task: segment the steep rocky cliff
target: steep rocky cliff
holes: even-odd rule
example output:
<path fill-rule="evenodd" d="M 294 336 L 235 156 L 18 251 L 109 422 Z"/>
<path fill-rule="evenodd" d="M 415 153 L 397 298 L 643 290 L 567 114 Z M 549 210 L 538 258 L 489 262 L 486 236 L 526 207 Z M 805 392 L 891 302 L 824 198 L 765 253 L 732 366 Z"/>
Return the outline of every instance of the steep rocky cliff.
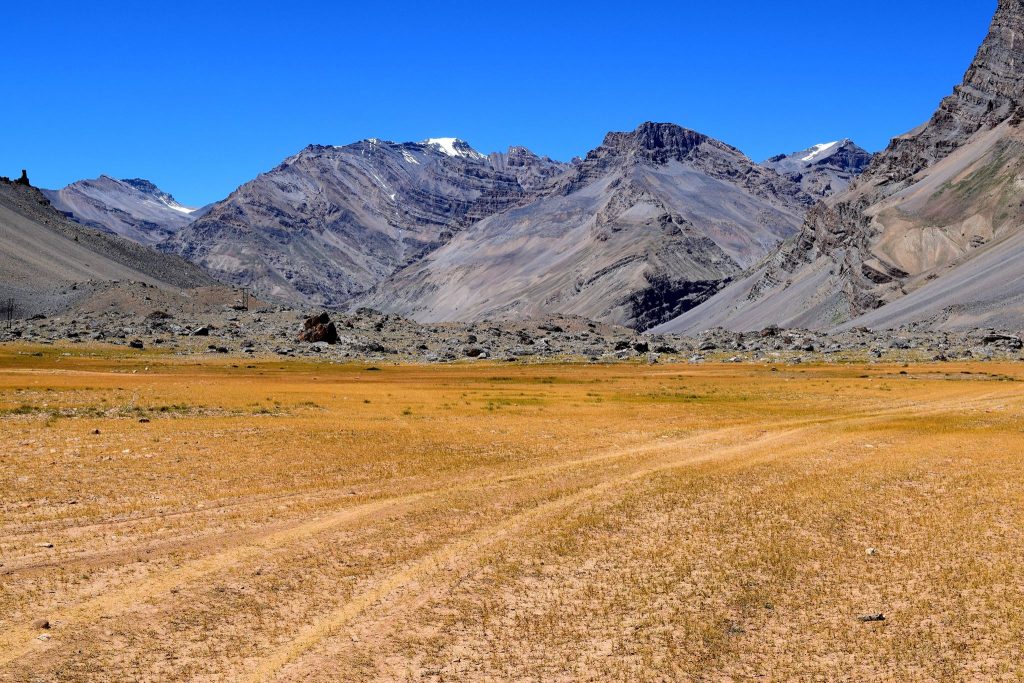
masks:
<path fill-rule="evenodd" d="M 936 326 L 972 325 L 994 316 L 1004 320 L 1008 308 L 1019 305 L 1024 310 L 1021 260 L 1011 257 L 1024 222 L 1024 131 L 1024 0 L 1000 0 L 989 32 L 964 78 L 927 123 L 890 143 L 849 191 L 812 210 L 799 235 L 789 241 L 759 267 L 711 301 L 664 328 L 681 331 L 723 326 L 745 330 L 773 324 L 827 328 L 868 315 L 867 323 L 893 325 L 914 322 Z M 985 257 L 988 287 L 975 289 L 974 259 Z M 910 296 L 917 305 L 900 304 L 901 315 L 888 315 L 883 308 Z"/>

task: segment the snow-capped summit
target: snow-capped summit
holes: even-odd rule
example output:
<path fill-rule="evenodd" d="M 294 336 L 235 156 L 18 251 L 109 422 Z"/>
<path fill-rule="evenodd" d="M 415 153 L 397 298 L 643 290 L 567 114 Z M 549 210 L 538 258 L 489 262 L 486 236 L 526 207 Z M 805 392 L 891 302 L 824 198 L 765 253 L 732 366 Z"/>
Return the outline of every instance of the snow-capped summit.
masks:
<path fill-rule="evenodd" d="M 422 144 L 426 146 L 436 148 L 444 154 L 451 157 L 457 157 L 483 160 L 487 157 L 473 149 L 469 144 L 462 140 L 457 138 L 446 137 L 444 138 L 433 138 L 425 140 Z"/>
<path fill-rule="evenodd" d="M 866 169 L 873 156 L 847 138 L 836 141 L 818 144 L 807 149 L 789 154 L 778 155 L 765 161 L 764 165 L 800 184 L 803 189 L 813 196 L 823 198 L 844 191 L 856 177 Z"/>
<path fill-rule="evenodd" d="M 812 147 L 810 153 L 801 159 L 803 162 L 812 162 L 817 158 L 843 142 L 849 142 L 848 141 L 834 141 L 832 142 L 819 144 Z"/>

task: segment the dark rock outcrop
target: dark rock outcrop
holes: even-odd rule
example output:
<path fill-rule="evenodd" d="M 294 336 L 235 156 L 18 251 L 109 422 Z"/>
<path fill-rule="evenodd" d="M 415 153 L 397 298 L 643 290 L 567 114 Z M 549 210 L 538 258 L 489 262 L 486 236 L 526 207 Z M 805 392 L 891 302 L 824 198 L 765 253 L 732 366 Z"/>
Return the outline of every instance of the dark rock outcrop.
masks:
<path fill-rule="evenodd" d="M 312 343 L 318 343 L 337 344 L 340 338 L 335 323 L 331 321 L 328 314 L 325 312 L 319 315 L 308 318 L 304 323 L 303 329 L 300 333 L 299 338 L 299 342 Z"/>

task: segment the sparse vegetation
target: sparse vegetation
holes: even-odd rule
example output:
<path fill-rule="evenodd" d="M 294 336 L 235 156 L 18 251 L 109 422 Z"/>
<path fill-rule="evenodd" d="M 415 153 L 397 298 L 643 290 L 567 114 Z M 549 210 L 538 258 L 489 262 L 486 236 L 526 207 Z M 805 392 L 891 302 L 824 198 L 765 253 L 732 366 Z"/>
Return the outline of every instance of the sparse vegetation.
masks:
<path fill-rule="evenodd" d="M 1019 559 L 1024 551 L 1024 464 L 1019 457 L 1024 400 L 1015 388 L 1022 371 L 1010 363 L 928 365 L 805 365 L 798 369 L 735 364 L 696 366 L 502 366 L 389 367 L 371 380 L 360 367 L 255 361 L 253 369 L 150 354 L 144 361 L 155 372 L 134 374 L 120 358 L 64 358 L 66 372 L 33 371 L 14 355 L 0 355 L 0 426 L 9 444 L 0 455 L 0 680 L 394 680 L 933 680 L 998 680 L 1018 677 L 1024 630 L 1024 584 Z"/>

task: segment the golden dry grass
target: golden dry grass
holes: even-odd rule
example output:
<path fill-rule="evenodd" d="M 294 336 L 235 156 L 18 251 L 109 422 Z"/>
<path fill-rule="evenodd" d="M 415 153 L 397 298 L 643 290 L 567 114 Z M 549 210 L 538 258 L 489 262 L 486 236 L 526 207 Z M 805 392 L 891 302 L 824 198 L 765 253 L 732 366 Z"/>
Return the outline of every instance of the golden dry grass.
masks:
<path fill-rule="evenodd" d="M 0 354 L 0 681 L 421 681 L 1021 680 L 1024 676 L 1024 463 L 1024 394 L 1016 365 L 746 367 L 742 366 L 513 366 L 381 367 L 139 356 L 95 349 L 71 357 L 50 349 L 7 348 Z M 886 622 L 861 623 L 858 616 L 884 612 Z"/>

